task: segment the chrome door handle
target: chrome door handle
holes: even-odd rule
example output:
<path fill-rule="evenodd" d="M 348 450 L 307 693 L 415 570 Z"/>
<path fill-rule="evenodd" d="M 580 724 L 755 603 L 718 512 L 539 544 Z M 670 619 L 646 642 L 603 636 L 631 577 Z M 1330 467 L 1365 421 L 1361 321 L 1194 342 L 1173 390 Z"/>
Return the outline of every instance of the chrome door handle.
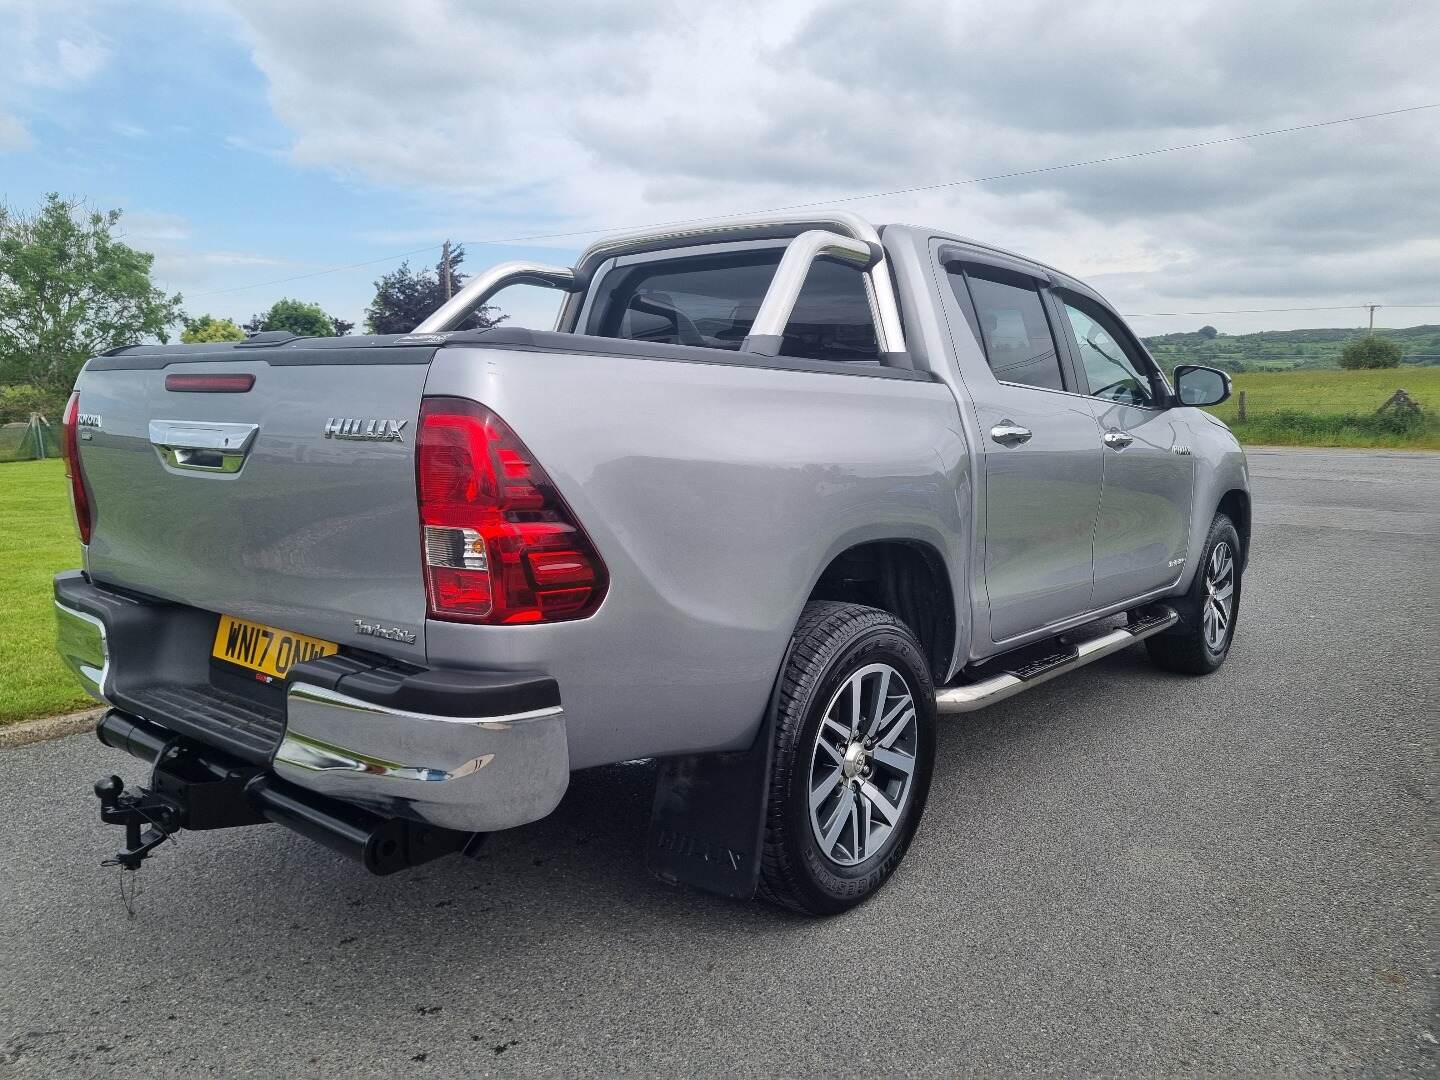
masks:
<path fill-rule="evenodd" d="M 1017 445 L 1028 441 L 1032 436 L 1032 432 L 1027 428 L 1020 426 L 1009 420 L 1005 420 L 993 427 L 990 432 L 991 440 L 1004 445 Z"/>
<path fill-rule="evenodd" d="M 1129 446 L 1134 440 L 1134 436 L 1120 430 L 1112 430 L 1105 433 L 1102 440 L 1106 446 L 1119 450 Z"/>

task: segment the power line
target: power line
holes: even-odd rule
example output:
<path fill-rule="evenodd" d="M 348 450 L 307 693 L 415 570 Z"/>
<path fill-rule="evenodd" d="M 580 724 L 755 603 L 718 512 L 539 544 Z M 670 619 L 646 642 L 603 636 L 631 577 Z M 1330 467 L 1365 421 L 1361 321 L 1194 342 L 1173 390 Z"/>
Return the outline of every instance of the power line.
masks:
<path fill-rule="evenodd" d="M 239 286 L 191 294 L 193 298 L 231 293 L 272 285 L 281 284 L 384 263 L 413 256 L 441 248 L 439 243 L 408 252 L 286 277 Z"/>
<path fill-rule="evenodd" d="M 574 230 L 465 241 L 468 246 L 495 246 L 546 240 L 577 238 L 609 232 L 668 227 L 710 220 L 718 216 L 762 214 L 841 204 L 1025 177 L 1079 168 L 1096 166 L 1310 130 L 1439 108 L 1440 102 L 1435 102 L 1182 144 L 1053 165 L 885 190 L 839 195 L 828 198 L 719 215 L 708 215 L 625 226 L 606 225 Z M 253 284 L 192 294 L 195 298 L 241 291 L 315 277 L 409 257 L 439 248 L 439 243 L 414 251 Z"/>
<path fill-rule="evenodd" d="M 762 214 L 817 207 L 983 183 L 1117 162 L 1319 128 L 1418 111 L 1440 108 L 1439 102 L 1378 112 L 1166 147 L 1054 165 L 886 190 L 852 194 L 740 212 L 746 214 Z M 528 241 L 579 237 L 608 232 L 673 226 L 711 220 L 716 214 L 623 227 L 609 226 L 565 232 L 544 233 L 502 239 L 465 241 L 471 245 L 504 244 Z"/>
<path fill-rule="evenodd" d="M 1351 304 L 1345 305 L 1264 308 L 1260 309 L 1244 309 L 1126 314 L 1125 318 L 1193 316 L 1322 311 L 1349 310 L 1363 310 L 1370 306 L 1366 304 Z M 1388 304 L 1375 306 L 1387 308 L 1422 309 L 1440 309 L 1440 304 Z"/>
<path fill-rule="evenodd" d="M 1286 134 L 1440 107 L 1438 102 L 1329 120 L 1195 142 L 1074 162 L 994 174 L 981 177 L 962 179 L 790 204 L 752 212 L 765 213 L 830 205 L 1016 178 L 1096 165 L 1107 164 L 1146 157 L 1255 139 L 1275 135 Z"/>

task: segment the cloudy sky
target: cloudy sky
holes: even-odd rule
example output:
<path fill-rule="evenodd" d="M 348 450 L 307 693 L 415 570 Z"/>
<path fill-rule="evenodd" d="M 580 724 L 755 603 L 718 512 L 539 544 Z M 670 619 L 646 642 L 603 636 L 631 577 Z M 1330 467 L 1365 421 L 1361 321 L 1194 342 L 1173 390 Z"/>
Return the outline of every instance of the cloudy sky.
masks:
<path fill-rule="evenodd" d="M 1152 313 L 1387 303 L 1380 324 L 1440 323 L 1440 108 L 1001 180 L 964 181 L 1440 102 L 1440 20 L 1434 0 L 1076 3 L 811 0 L 703 3 L 626 0 L 425 0 L 110 2 L 0 0 L 0 196 L 12 207 L 30 207 L 49 189 L 123 209 L 130 242 L 156 254 L 157 278 L 185 295 L 187 310 L 245 318 L 286 294 L 319 301 L 334 313 L 359 319 L 378 275 L 401 261 L 434 262 L 443 238 L 467 242 L 469 268 L 526 256 L 567 263 L 597 230 L 933 185 L 944 186 L 845 203 L 873 220 L 932 224 L 1025 252 L 1093 281 L 1146 334 L 1213 323 L 1225 332 L 1361 323 L 1360 309 L 1159 317 Z M 511 299 L 522 322 L 539 316 L 533 300 Z"/>

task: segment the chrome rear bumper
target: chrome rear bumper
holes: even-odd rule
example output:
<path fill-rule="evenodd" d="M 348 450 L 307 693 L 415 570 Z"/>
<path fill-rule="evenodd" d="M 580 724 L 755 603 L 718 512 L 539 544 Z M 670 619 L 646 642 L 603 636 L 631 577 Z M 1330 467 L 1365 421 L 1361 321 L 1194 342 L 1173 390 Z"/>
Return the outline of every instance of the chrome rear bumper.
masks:
<path fill-rule="evenodd" d="M 56 577 L 57 649 L 89 694 L 122 711 L 274 774 L 298 787 L 384 815 L 466 832 L 498 831 L 549 815 L 567 790 L 570 766 L 565 721 L 555 680 L 536 673 L 403 668 L 345 655 L 310 660 L 291 669 L 282 709 L 279 697 L 252 700 L 212 685 L 210 648 L 217 616 L 193 608 L 159 603 L 106 589 L 71 571 Z"/>
<path fill-rule="evenodd" d="M 277 775 L 301 787 L 389 815 L 411 817 L 448 828 L 469 831 L 496 831 L 543 818 L 555 808 L 569 784 L 568 750 L 562 709 L 558 705 L 505 715 L 466 717 L 438 716 L 393 708 L 300 681 L 288 687 L 286 730 L 271 766 Z"/>
<path fill-rule="evenodd" d="M 69 607 L 57 600 L 54 605 L 57 619 L 57 649 L 63 661 L 75 674 L 88 694 L 100 701 L 106 702 L 105 689 L 109 671 L 109 649 L 105 624 L 96 616 Z"/>

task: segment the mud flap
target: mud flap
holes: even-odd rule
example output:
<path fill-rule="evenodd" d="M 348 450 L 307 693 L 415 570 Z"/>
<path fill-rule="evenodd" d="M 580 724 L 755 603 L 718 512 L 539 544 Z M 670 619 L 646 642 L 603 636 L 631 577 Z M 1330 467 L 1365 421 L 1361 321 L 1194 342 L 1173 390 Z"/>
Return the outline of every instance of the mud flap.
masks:
<path fill-rule="evenodd" d="M 766 712 L 751 748 L 742 752 L 685 756 L 661 760 L 647 843 L 646 865 L 655 876 L 668 883 L 689 885 L 724 897 L 747 899 L 755 895 L 761 871 L 769 787 L 774 755 L 774 730 L 780 684 L 790 660 L 791 642 L 782 660 Z"/>

